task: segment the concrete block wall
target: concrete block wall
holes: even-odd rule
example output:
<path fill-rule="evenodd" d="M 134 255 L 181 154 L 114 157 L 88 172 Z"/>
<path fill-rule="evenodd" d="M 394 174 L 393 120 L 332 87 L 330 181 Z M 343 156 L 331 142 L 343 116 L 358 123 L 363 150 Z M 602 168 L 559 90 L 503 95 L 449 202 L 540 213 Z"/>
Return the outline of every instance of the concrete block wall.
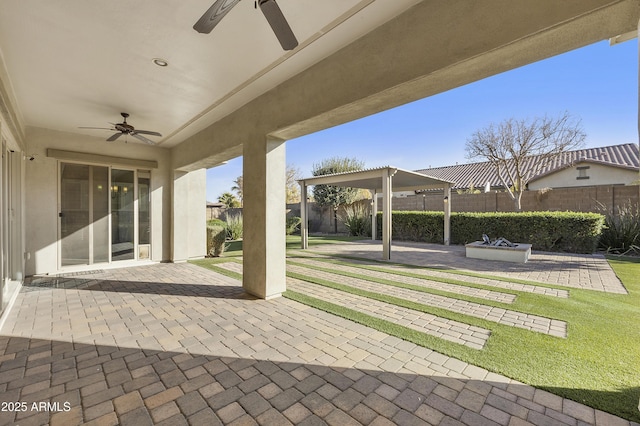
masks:
<path fill-rule="evenodd" d="M 522 210 L 527 211 L 557 211 L 604 212 L 616 210 L 625 205 L 637 205 L 640 201 L 640 186 L 636 185 L 625 186 L 604 185 L 600 186 L 573 188 L 560 188 L 548 190 L 528 191 L 523 194 L 522 201 Z M 506 192 L 495 192 L 475 194 L 458 194 L 454 192 L 451 198 L 452 212 L 508 212 L 515 211 L 514 202 Z M 423 196 L 419 194 L 393 200 L 393 210 L 428 210 L 437 211 L 442 210 L 442 193 L 434 193 Z"/>
<path fill-rule="evenodd" d="M 522 199 L 522 207 L 524 211 L 570 211 L 606 213 L 613 209 L 617 212 L 622 206 L 631 205 L 637 206 L 640 202 L 640 185 L 624 186 L 603 185 L 599 186 L 572 188 L 559 188 L 546 191 L 529 191 L 524 193 Z M 453 212 L 515 212 L 514 203 L 506 192 L 493 192 L 489 193 L 469 194 L 458 194 L 452 191 L 451 204 Z M 443 194 L 439 191 L 432 193 L 392 198 L 392 209 L 400 211 L 443 211 Z M 334 233 L 333 211 L 329 208 L 322 208 L 314 203 L 309 203 L 310 233 Z M 287 216 L 300 216 L 300 204 L 287 204 Z M 345 211 L 341 207 L 338 211 L 338 233 L 344 233 L 348 232 L 341 218 Z M 210 215 L 224 219 L 225 208 Z M 372 200 L 363 200 L 360 202 L 368 206 Z M 235 212 L 242 209 L 229 209 Z M 381 211 L 380 203 L 377 210 Z"/>

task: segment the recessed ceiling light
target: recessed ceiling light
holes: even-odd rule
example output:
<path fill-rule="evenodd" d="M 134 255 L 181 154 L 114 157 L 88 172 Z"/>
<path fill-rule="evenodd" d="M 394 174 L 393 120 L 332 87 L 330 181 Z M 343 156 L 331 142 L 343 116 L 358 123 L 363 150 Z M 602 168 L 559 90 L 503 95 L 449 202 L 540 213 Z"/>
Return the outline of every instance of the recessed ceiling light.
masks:
<path fill-rule="evenodd" d="M 159 58 L 155 58 L 151 61 L 154 61 L 152 62 L 158 66 L 163 67 L 164 67 L 168 66 L 168 62 L 166 60 Z"/>

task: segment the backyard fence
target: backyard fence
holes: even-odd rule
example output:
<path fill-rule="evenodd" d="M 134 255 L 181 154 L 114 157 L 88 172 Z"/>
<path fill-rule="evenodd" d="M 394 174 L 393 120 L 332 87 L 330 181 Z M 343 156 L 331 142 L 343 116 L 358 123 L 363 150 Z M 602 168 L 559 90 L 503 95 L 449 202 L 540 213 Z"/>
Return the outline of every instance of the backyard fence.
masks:
<path fill-rule="evenodd" d="M 637 206 L 640 202 L 640 185 L 624 186 L 603 185 L 597 186 L 526 191 L 522 198 L 522 211 L 568 211 L 602 213 L 616 213 L 626 206 Z M 514 203 L 506 192 L 495 192 L 472 194 L 459 194 L 453 191 L 451 197 L 451 207 L 453 212 L 514 212 Z M 441 190 L 436 192 L 392 198 L 392 209 L 399 211 L 443 211 L 443 198 Z M 313 233 L 333 233 L 334 229 L 333 210 L 329 207 L 321 207 L 312 202 L 308 204 L 309 230 Z M 226 214 L 235 213 L 243 209 L 208 208 L 207 217 L 224 219 Z M 344 224 L 344 208 L 338 209 L 338 232 L 346 234 L 347 230 Z M 300 216 L 300 204 L 287 204 L 287 217 Z M 369 205 L 371 200 L 361 200 L 365 205 Z M 378 209 L 381 210 L 381 202 Z"/>

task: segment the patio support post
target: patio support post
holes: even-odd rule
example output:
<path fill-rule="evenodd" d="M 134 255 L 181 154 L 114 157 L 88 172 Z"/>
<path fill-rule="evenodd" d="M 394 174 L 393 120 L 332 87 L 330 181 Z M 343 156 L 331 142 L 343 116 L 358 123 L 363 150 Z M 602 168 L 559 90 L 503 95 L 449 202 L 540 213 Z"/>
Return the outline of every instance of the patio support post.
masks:
<path fill-rule="evenodd" d="M 451 205 L 451 185 L 445 183 L 444 194 L 444 245 L 450 245 L 450 227 Z"/>
<path fill-rule="evenodd" d="M 389 168 L 384 168 L 382 175 L 383 207 L 382 237 L 383 241 L 383 260 L 390 260 L 392 231 L 391 220 L 391 209 L 392 205 L 391 201 L 392 191 L 392 178 L 393 174 Z"/>
<path fill-rule="evenodd" d="M 304 181 L 300 181 L 300 207 L 301 223 L 300 227 L 301 237 L 301 249 L 308 249 L 308 214 L 307 207 L 308 209 L 307 200 L 307 187 Z"/>
<path fill-rule="evenodd" d="M 371 228 L 372 240 L 375 241 L 377 236 L 377 193 L 375 190 L 371 190 L 372 199 L 371 210 L 372 217 L 371 218 Z"/>
<path fill-rule="evenodd" d="M 206 211 L 200 207 L 206 204 L 206 169 L 200 169 L 188 172 L 174 169 L 171 191 L 171 258 L 173 262 L 182 262 L 194 258 L 202 258 L 206 253 L 206 239 L 201 237 L 206 234 Z"/>
<path fill-rule="evenodd" d="M 286 250 L 285 222 L 286 214 L 285 141 L 267 136 L 267 140 L 255 140 L 244 142 L 243 148 L 243 287 L 246 292 L 263 299 L 268 299 L 280 296 L 286 289 L 286 277 L 285 272 Z"/>

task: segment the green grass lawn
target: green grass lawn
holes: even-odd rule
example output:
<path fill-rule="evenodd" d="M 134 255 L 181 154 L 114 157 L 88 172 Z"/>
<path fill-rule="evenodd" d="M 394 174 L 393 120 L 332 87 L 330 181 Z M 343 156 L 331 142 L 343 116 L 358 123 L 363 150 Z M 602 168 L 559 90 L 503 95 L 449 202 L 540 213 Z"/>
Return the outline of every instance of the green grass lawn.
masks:
<path fill-rule="evenodd" d="M 364 237 L 338 236 L 309 236 L 309 247 L 325 244 L 339 243 L 341 242 L 362 240 Z M 221 257 L 222 258 L 238 257 L 242 255 L 242 247 L 243 241 L 241 240 L 227 242 L 225 251 Z M 301 246 L 301 237 L 298 235 L 288 235 L 286 238 L 286 249 L 299 249 Z"/>
<path fill-rule="evenodd" d="M 568 337 L 564 339 L 503 325 L 445 310 L 378 295 L 368 295 L 375 298 L 491 330 L 491 335 L 484 349 L 477 350 L 453 343 L 351 310 L 290 291 L 285 292 L 285 296 L 350 319 L 465 361 L 607 412 L 638 422 L 640 418 L 637 407 L 640 396 L 640 260 L 627 258 L 610 258 L 609 262 L 629 292 L 627 296 L 587 290 L 570 289 L 570 298 L 564 299 L 501 289 L 494 290 L 517 294 L 515 303 L 507 305 L 494 302 L 481 301 L 485 304 L 562 320 L 568 322 Z M 362 291 L 342 285 L 339 279 L 329 282 L 298 274 L 288 274 L 297 278 L 357 294 Z M 349 275 L 386 285 L 401 285 L 402 275 L 398 274 L 397 282 L 354 274 Z M 214 262 L 237 260 L 230 258 L 215 260 L 206 259 L 195 263 L 216 270 Z M 325 260 L 327 271 L 339 272 L 330 265 L 346 261 L 334 258 Z M 384 263 L 364 267 L 394 273 L 392 269 L 386 268 Z M 443 292 L 425 288 L 421 290 L 439 295 Z M 287 242 L 289 247 L 298 248 L 293 238 Z M 326 237 L 309 244 L 328 243 Z M 471 300 L 460 295 L 443 294 L 460 299 Z M 288 261 L 295 264 L 295 257 Z"/>

